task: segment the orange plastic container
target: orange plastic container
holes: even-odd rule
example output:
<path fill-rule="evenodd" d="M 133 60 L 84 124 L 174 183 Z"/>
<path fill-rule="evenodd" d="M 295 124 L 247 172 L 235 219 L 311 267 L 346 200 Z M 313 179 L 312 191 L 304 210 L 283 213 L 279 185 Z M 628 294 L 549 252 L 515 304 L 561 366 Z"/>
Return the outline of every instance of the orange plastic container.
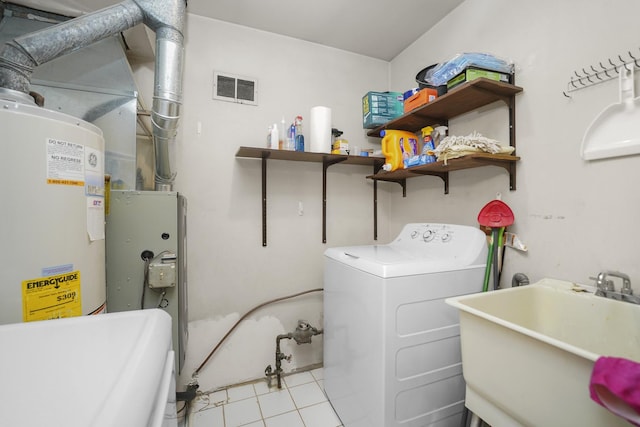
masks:
<path fill-rule="evenodd" d="M 417 108 L 427 103 L 432 101 L 437 98 L 437 90 L 430 88 L 424 88 L 410 97 L 404 101 L 404 111 L 405 113 Z"/>

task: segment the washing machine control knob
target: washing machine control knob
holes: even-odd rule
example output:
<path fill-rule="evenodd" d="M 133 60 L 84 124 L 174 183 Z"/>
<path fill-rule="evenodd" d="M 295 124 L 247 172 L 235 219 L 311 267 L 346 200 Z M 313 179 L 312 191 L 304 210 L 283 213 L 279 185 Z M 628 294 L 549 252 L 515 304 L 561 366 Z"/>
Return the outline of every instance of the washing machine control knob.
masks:
<path fill-rule="evenodd" d="M 441 236 L 442 243 L 443 242 L 449 242 L 452 238 L 453 237 L 450 233 L 446 232 Z"/>
<path fill-rule="evenodd" d="M 411 232 L 410 237 L 413 239 L 417 238 L 419 235 L 419 231 L 417 230 L 415 230 Z"/>
<path fill-rule="evenodd" d="M 423 239 L 425 242 L 429 242 L 434 239 L 435 235 L 436 235 L 435 231 L 428 229 L 423 233 Z"/>

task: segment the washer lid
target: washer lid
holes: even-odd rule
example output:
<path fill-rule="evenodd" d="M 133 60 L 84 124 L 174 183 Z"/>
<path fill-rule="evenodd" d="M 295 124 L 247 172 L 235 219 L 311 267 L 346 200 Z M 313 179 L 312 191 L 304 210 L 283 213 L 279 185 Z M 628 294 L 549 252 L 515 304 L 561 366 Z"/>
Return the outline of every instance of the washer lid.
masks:
<path fill-rule="evenodd" d="M 482 262 L 471 263 L 462 261 L 460 256 L 454 256 L 450 258 L 435 258 L 424 254 L 407 252 L 391 245 L 376 245 L 374 246 L 358 246 L 326 249 L 325 256 L 331 259 L 371 274 L 385 278 L 407 276 L 457 270 L 484 266 Z"/>
<path fill-rule="evenodd" d="M 388 245 L 358 246 L 330 248 L 325 251 L 325 257 L 383 278 L 415 275 L 465 269 L 469 268 L 484 267 L 486 261 L 487 247 L 485 234 L 477 228 L 457 225 L 439 224 L 407 224 L 395 240 Z"/>

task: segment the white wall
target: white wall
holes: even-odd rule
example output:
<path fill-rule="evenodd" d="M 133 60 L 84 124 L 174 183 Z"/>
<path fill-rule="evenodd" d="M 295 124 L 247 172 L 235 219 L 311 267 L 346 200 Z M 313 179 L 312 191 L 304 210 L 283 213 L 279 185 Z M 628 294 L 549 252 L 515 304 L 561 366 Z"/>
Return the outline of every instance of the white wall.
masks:
<path fill-rule="evenodd" d="M 184 76 L 184 106 L 179 140 L 175 148 L 176 190 L 188 197 L 188 265 L 190 338 L 183 380 L 187 382 L 192 372 L 239 317 L 257 305 L 275 298 L 322 286 L 323 252 L 329 246 L 373 243 L 372 183 L 364 178 L 373 171 L 369 167 L 336 165 L 329 168 L 327 207 L 327 244 L 322 244 L 322 163 L 268 161 L 267 248 L 261 245 L 261 161 L 257 159 L 239 159 L 234 156 L 240 146 L 265 147 L 268 126 L 284 117 L 289 124 L 298 113 L 304 117 L 303 129 L 308 130 L 310 108 L 316 105 L 332 107 L 334 127 L 344 131 L 344 137 L 362 147 L 368 145 L 361 123 L 361 96 L 369 90 L 386 90 L 388 83 L 389 63 L 315 44 L 250 29 L 188 14 Z M 274 365 L 275 337 L 294 329 L 298 319 L 305 319 L 318 328 L 322 327 L 322 293 L 317 293 L 262 308 L 236 330 L 200 373 L 199 380 L 202 390 L 262 377 L 267 364 Z M 258 107 L 212 100 L 213 70 L 258 78 Z M 283 352 L 294 355 L 291 363 L 284 363 L 285 371 L 322 362 L 322 336 L 313 338 L 314 343 L 299 346 L 283 340 Z M 383 205 L 380 209 L 380 239 L 386 239 L 388 223 Z M 304 215 L 298 216 L 298 203 L 303 202 Z"/>
<path fill-rule="evenodd" d="M 363 178 L 371 171 L 365 167 L 339 165 L 329 168 L 328 244 L 321 244 L 321 164 L 268 161 L 268 247 L 261 247 L 261 211 L 260 160 L 235 158 L 239 146 L 263 146 L 268 124 L 300 114 L 308 121 L 309 108 L 318 104 L 333 108 L 334 126 L 344 130 L 346 139 L 367 146 L 361 124 L 360 97 L 370 90 L 405 90 L 415 85 L 414 76 L 421 68 L 465 51 L 489 52 L 513 60 L 517 67 L 517 82 L 525 91 L 517 96 L 517 153 L 522 157 L 517 170 L 517 191 L 509 192 L 506 171 L 492 167 L 450 173 L 450 194 L 444 196 L 442 182 L 433 176 L 409 179 L 407 199 L 396 184 L 380 183 L 379 242 L 387 242 L 407 221 L 447 222 L 477 225 L 478 210 L 498 193 L 512 207 L 517 221 L 512 228 L 530 248 L 526 254 L 508 250 L 503 278 L 505 285 L 518 270 L 527 273 L 533 281 L 546 276 L 583 282 L 603 268 L 618 269 L 631 274 L 633 287 L 640 293 L 637 243 L 640 239 L 640 227 L 636 227 L 640 198 L 633 185 L 638 177 L 638 156 L 585 164 L 579 157 L 583 131 L 602 108 L 618 99 L 616 81 L 575 92 L 570 100 L 561 95 L 572 71 L 630 50 L 638 54 L 640 27 L 636 23 L 640 5 L 630 0 L 512 2 L 507 0 L 468 0 L 390 63 L 188 14 L 183 114 L 179 139 L 175 147 L 176 188 L 189 199 L 188 229 L 190 340 L 183 382 L 244 312 L 270 299 L 322 286 L 323 253 L 326 247 L 373 243 L 372 184 Z M 243 322 L 200 373 L 199 382 L 203 390 L 261 377 L 267 364 L 274 364 L 275 335 L 293 330 L 299 317 L 322 326 L 322 295 L 316 294 L 265 307 Z M 211 100 L 213 70 L 259 78 L 259 107 L 245 106 Z M 475 129 L 490 137 L 507 141 L 506 108 L 492 106 L 450 122 L 454 134 L 465 134 Z M 286 371 L 322 361 L 321 337 L 308 346 L 283 345 L 284 352 L 294 354 L 292 363 L 283 365 Z M 141 89 L 150 93 L 151 81 L 145 77 Z M 299 200 L 304 203 L 304 216 L 297 215 Z"/>
<path fill-rule="evenodd" d="M 450 194 L 444 196 L 440 179 L 430 177 L 414 179 L 409 182 L 407 199 L 402 200 L 397 189 L 392 197 L 390 217 L 393 224 L 390 234 L 397 232 L 404 223 L 412 221 L 440 221 L 477 225 L 477 214 L 498 192 L 514 211 L 516 223 L 510 228 L 529 246 L 528 254 L 507 250 L 502 283 L 508 287 L 514 272 L 525 272 L 534 282 L 546 276 L 585 283 L 602 269 L 620 270 L 629 274 L 636 292 L 640 292 L 640 254 L 638 247 L 640 232 L 637 220 L 640 209 L 640 196 L 636 188 L 640 156 L 585 162 L 580 157 L 581 142 L 586 128 L 601 110 L 618 99 L 618 80 L 573 92 L 570 100 L 562 94 L 573 71 L 632 51 L 637 58 L 640 54 L 640 27 L 637 22 L 640 3 L 630 0 L 512 2 L 508 0 L 466 0 L 463 4 L 391 62 L 391 90 L 402 90 L 413 86 L 416 72 L 425 66 L 447 60 L 457 53 L 474 51 L 487 52 L 513 60 L 516 65 L 516 84 L 525 89 L 516 100 L 517 154 L 523 158 L 517 165 L 517 191 L 509 192 L 508 176 L 503 169 L 491 167 L 450 173 Z M 451 122 L 452 134 L 464 135 L 473 130 L 502 141 L 508 141 L 506 107 L 484 109 Z M 637 121 L 634 125 L 636 134 L 640 131 Z"/>

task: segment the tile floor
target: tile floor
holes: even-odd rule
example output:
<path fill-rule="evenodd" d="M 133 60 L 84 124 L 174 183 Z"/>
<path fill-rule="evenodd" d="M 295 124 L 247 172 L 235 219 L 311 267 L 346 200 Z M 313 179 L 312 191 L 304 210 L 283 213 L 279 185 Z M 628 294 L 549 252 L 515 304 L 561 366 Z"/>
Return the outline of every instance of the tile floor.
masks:
<path fill-rule="evenodd" d="M 200 396 L 195 400 L 187 423 L 187 427 L 341 427 L 341 422 L 333 410 L 323 390 L 323 372 L 321 368 L 283 377 L 282 389 L 276 388 L 274 379 L 272 388 L 268 387 L 266 381 L 262 381 L 228 388 L 224 390 Z"/>

